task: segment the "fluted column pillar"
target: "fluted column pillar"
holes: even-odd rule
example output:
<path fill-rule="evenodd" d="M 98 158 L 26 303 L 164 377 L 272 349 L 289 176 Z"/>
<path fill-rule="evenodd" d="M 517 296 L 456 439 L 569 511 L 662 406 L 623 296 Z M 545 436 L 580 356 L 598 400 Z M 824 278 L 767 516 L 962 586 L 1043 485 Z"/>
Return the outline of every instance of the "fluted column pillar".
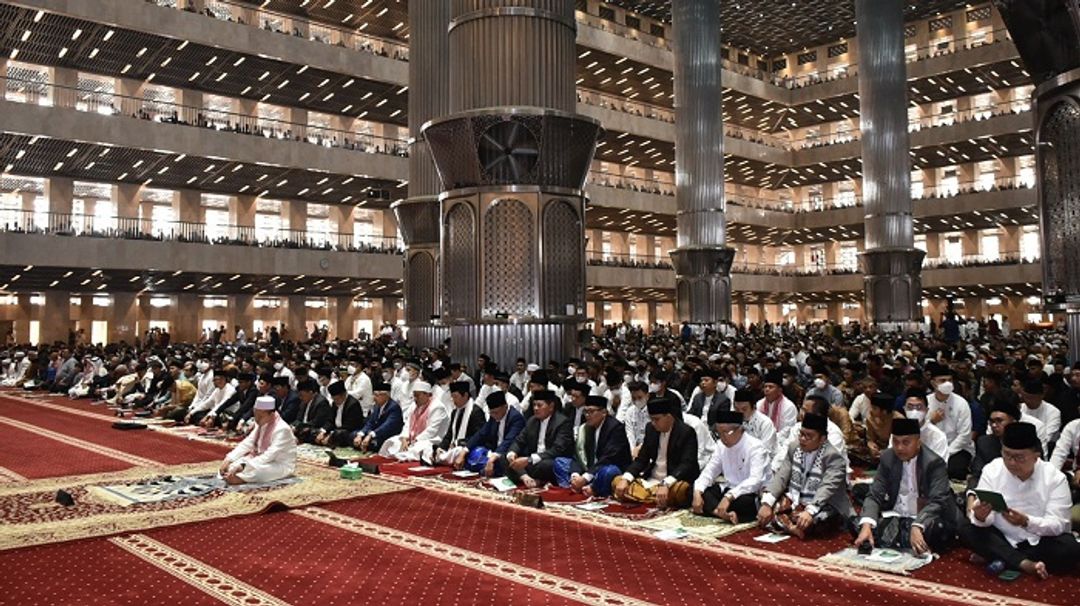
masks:
<path fill-rule="evenodd" d="M 445 338 L 446 329 L 431 326 L 433 318 L 439 315 L 440 281 L 438 260 L 440 241 L 438 195 L 443 189 L 426 140 L 422 137 L 421 129 L 426 122 L 449 112 L 449 50 L 448 31 L 451 13 L 451 0 L 409 0 L 410 53 L 409 70 L 409 175 L 408 198 L 392 205 L 406 249 L 404 287 L 405 316 L 411 344 L 421 347 L 437 345 Z"/>
<path fill-rule="evenodd" d="M 450 326 L 452 356 L 468 360 L 485 353 L 505 367 L 521 355 L 531 360 L 565 359 L 575 352 L 578 327 L 585 318 L 584 183 L 600 131 L 598 122 L 575 114 L 576 26 L 573 0 L 453 0 L 449 30 L 450 114 L 430 121 L 423 129 L 445 190 L 440 197 L 442 290 L 442 322 Z"/>
<path fill-rule="evenodd" d="M 730 272 L 735 250 L 726 246 L 726 222 L 723 175 L 724 149 L 722 111 L 720 6 L 718 0 L 672 0 L 674 46 L 675 128 L 677 227 L 677 248 L 670 253 L 676 271 L 677 311 L 678 320 L 699 324 L 711 324 L 731 319 L 731 285 Z"/>
<path fill-rule="evenodd" d="M 907 84 L 904 36 L 904 0 L 856 0 L 857 34 L 859 58 L 859 83 L 863 160 L 863 196 L 865 212 L 865 251 L 862 256 L 865 285 L 866 308 L 870 322 L 884 329 L 909 329 L 920 319 L 921 269 L 924 253 L 914 247 L 907 110 Z"/>

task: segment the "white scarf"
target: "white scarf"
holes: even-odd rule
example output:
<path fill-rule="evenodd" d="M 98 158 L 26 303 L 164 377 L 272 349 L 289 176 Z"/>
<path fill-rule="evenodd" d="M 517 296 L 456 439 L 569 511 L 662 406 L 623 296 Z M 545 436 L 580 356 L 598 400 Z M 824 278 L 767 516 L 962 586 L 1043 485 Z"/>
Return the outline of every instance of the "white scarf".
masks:
<path fill-rule="evenodd" d="M 455 445 L 467 439 L 466 430 L 467 432 L 468 423 L 474 408 L 475 408 L 473 401 L 471 399 L 466 403 L 461 416 L 461 421 L 454 436 L 453 443 Z"/>

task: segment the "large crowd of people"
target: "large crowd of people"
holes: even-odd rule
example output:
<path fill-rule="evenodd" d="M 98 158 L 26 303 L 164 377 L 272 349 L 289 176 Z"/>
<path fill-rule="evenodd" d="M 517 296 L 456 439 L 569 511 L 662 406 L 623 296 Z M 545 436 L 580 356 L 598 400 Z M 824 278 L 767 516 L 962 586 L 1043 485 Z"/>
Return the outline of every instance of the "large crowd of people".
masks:
<path fill-rule="evenodd" d="M 1080 527 L 1080 363 L 1068 364 L 1065 334 L 1054 330 L 1001 332 L 974 321 L 960 338 L 956 318 L 945 318 L 940 330 L 921 334 L 867 333 L 855 327 L 770 325 L 666 328 L 648 333 L 627 326 L 583 338 L 581 357 L 568 360 L 451 359 L 448 347 L 416 350 L 391 328 L 363 341 L 332 340 L 323 330 L 299 339 L 231 337 L 223 327 L 201 343 L 186 344 L 151 338 L 136 345 L 68 343 L 34 346 L 10 344 L 0 352 L 0 381 L 4 387 L 48 391 L 107 404 L 140 417 L 161 417 L 231 433 L 241 441 L 222 463 L 221 474 L 230 483 L 269 481 L 293 473 L 297 443 L 353 447 L 364 452 L 507 478 L 525 487 L 558 486 L 590 496 L 666 508 L 690 508 L 695 514 L 764 527 L 800 538 L 847 532 L 859 548 L 884 547 L 938 553 L 961 544 L 972 550 L 971 561 L 995 573 L 1012 570 L 1040 577 L 1077 572 L 1080 548 L 1072 529 Z"/>

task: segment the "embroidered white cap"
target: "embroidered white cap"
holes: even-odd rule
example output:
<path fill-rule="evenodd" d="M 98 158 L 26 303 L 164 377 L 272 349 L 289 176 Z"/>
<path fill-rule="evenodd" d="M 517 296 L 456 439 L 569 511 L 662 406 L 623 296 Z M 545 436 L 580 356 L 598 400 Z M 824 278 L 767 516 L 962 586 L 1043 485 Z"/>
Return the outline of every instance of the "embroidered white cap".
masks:
<path fill-rule="evenodd" d="M 423 392 L 428 394 L 432 393 L 432 387 L 429 383 L 422 381 L 417 381 L 413 384 L 412 391 L 415 392 Z"/>
<path fill-rule="evenodd" d="M 275 399 L 271 396 L 261 396 L 256 399 L 254 407 L 257 410 L 275 410 L 276 406 Z"/>

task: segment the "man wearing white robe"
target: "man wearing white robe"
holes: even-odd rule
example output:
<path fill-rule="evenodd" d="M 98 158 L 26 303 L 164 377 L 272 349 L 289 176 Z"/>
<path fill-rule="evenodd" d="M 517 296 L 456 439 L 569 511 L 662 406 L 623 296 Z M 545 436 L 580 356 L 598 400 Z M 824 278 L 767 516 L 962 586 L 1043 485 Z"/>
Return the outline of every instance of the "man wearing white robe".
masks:
<path fill-rule="evenodd" d="M 404 426 L 401 434 L 388 439 L 380 449 L 380 456 L 395 456 L 399 459 L 416 461 L 422 458 L 430 460 L 434 449 L 445 435 L 449 424 L 449 413 L 443 405 L 434 399 L 432 385 L 417 379 L 412 386 L 412 397 L 415 403 L 410 410 L 406 412 Z"/>
<path fill-rule="evenodd" d="M 227 455 L 220 469 L 220 473 L 228 484 L 265 483 L 291 476 L 295 472 L 296 456 L 296 441 L 291 428 L 275 411 L 275 399 L 270 396 L 260 396 L 256 401 L 254 408 L 255 428 Z"/>

